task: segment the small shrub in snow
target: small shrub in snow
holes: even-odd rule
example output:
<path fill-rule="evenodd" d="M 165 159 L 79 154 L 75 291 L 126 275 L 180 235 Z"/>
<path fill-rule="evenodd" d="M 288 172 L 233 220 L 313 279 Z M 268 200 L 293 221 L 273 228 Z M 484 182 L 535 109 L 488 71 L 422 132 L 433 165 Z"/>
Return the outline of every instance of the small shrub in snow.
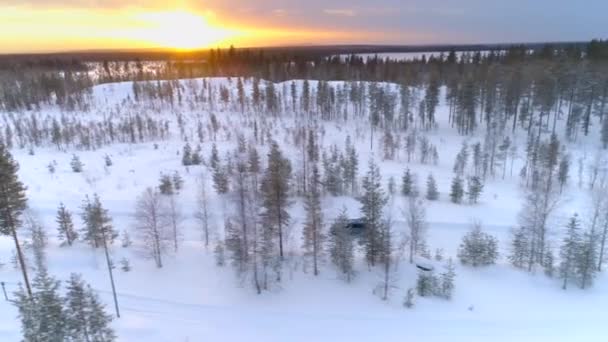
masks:
<path fill-rule="evenodd" d="M 47 168 L 50 174 L 54 174 L 56 171 L 55 165 L 52 162 L 47 165 Z"/>
<path fill-rule="evenodd" d="M 413 288 L 409 288 L 404 299 L 403 305 L 407 308 L 411 308 L 415 305 L 414 300 L 415 293 Z"/>
<path fill-rule="evenodd" d="M 112 166 L 113 164 L 113 163 L 109 155 L 106 154 L 104 158 L 105 166 L 108 167 Z"/>
<path fill-rule="evenodd" d="M 465 265 L 478 266 L 490 265 L 495 263 L 498 256 L 497 243 L 497 239 L 494 237 L 482 231 L 481 223 L 474 223 L 473 229 L 464 236 L 458 251 L 458 256 L 461 263 Z"/>
<path fill-rule="evenodd" d="M 125 229 L 122 233 L 121 240 L 121 245 L 123 248 L 127 248 L 131 246 L 132 245 L 132 241 L 130 237 L 130 236 L 126 230 Z"/>
<path fill-rule="evenodd" d="M 173 188 L 177 194 L 183 187 L 184 181 L 179 172 L 175 171 L 172 177 L 173 187 Z"/>
<path fill-rule="evenodd" d="M 434 257 L 436 261 L 442 261 L 443 259 L 443 249 L 436 249 L 435 252 L 435 257 Z"/>
<path fill-rule="evenodd" d="M 219 241 L 215 247 L 214 252 L 216 264 L 217 266 L 222 267 L 225 265 L 225 254 L 224 249 L 223 242 Z"/>
<path fill-rule="evenodd" d="M 450 258 L 444 266 L 444 271 L 437 276 L 433 271 L 425 271 L 421 270 L 419 271 L 416 285 L 416 293 L 421 297 L 429 297 L 434 296 L 446 299 L 451 299 L 455 286 L 454 282 L 456 274 L 454 265 L 451 258 Z"/>
<path fill-rule="evenodd" d="M 123 257 L 120 261 L 121 266 L 121 270 L 124 272 L 130 272 L 132 268 L 131 269 L 130 263 L 128 259 Z"/>
<path fill-rule="evenodd" d="M 73 172 L 78 173 L 82 172 L 83 170 L 84 165 L 80 160 L 78 156 L 74 154 L 73 156 L 70 164 Z"/>
<path fill-rule="evenodd" d="M 174 192 L 174 187 L 172 179 L 169 175 L 163 174 L 161 174 L 159 187 L 159 191 L 164 195 L 172 195 Z"/>

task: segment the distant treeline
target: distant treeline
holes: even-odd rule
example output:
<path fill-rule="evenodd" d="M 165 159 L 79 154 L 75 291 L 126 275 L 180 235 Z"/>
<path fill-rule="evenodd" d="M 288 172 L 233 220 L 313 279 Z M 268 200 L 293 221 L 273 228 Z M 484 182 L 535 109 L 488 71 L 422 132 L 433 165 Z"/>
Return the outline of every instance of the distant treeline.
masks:
<path fill-rule="evenodd" d="M 536 92 L 541 85 L 553 87 L 552 93 L 563 92 L 571 88 L 570 96 L 574 96 L 582 91 L 589 92 L 595 97 L 605 94 L 608 74 L 608 40 L 594 40 L 588 43 L 531 44 L 525 45 L 489 45 L 469 46 L 480 50 L 458 53 L 456 48 L 444 52 L 407 61 L 375 57 L 361 57 L 353 52 L 369 53 L 374 49 L 364 46 L 346 48 L 332 47 L 253 49 L 214 49 L 206 51 L 179 54 L 167 52 L 152 52 L 143 56 L 139 53 L 90 53 L 28 56 L 1 56 L 0 61 L 0 109 L 11 111 L 35 108 L 43 103 L 55 103 L 73 110 L 87 93 L 86 89 L 95 84 L 122 81 L 139 81 L 216 76 L 253 77 L 274 81 L 283 81 L 293 79 L 365 81 L 393 82 L 409 86 L 447 86 L 451 88 L 463 87 L 467 82 L 479 90 L 494 86 L 503 90 L 513 87 Z M 383 47 L 379 51 L 396 51 L 397 47 Z M 117 59 L 99 60 L 100 56 L 113 57 Z"/>

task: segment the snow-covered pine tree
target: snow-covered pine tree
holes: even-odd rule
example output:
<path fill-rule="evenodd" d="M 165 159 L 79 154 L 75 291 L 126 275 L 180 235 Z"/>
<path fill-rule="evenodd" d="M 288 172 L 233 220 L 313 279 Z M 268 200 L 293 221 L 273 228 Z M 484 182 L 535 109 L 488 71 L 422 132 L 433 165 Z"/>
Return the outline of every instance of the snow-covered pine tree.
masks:
<path fill-rule="evenodd" d="M 114 231 L 108 211 L 104 209 L 97 194 L 94 194 L 92 202 L 88 195 L 85 199 L 81 208 L 82 210 L 81 217 L 84 224 L 81 235 L 83 241 L 90 243 L 93 248 L 103 247 L 105 242 L 111 244 L 117 236 L 118 234 Z"/>
<path fill-rule="evenodd" d="M 60 203 L 57 213 L 56 218 L 56 222 L 58 225 L 58 237 L 62 244 L 67 244 L 68 246 L 72 246 L 73 242 L 78 239 L 78 234 L 74 226 L 71 212 L 67 209 L 63 203 Z"/>
<path fill-rule="evenodd" d="M 91 338 L 91 341 L 100 342 L 112 342 L 116 340 L 116 336 L 110 324 L 113 317 L 106 313 L 105 306 L 100 302 L 98 297 L 94 290 L 87 284 L 85 293 L 88 310 L 88 333 Z"/>
<path fill-rule="evenodd" d="M 212 146 L 212 152 L 210 160 L 210 164 L 212 171 L 212 176 L 214 188 L 218 194 L 225 194 L 229 191 L 229 187 L 228 176 L 226 168 L 220 162 L 216 145 L 214 143 Z"/>
<path fill-rule="evenodd" d="M 329 241 L 329 252 L 332 262 L 338 270 L 341 276 L 349 283 L 354 276 L 354 246 L 353 239 L 347 227 L 349 223 L 346 208 L 343 208 L 338 217 L 334 221 L 330 228 Z"/>
<path fill-rule="evenodd" d="M 306 255 L 312 258 L 313 272 L 315 276 L 319 274 L 319 264 L 323 255 L 323 248 L 325 239 L 325 235 L 323 231 L 323 218 L 321 204 L 321 193 L 319 188 L 320 180 L 320 175 L 317 166 L 313 165 L 306 194 L 304 206 L 306 211 L 306 218 L 303 230 L 302 229 L 303 247 Z"/>
<path fill-rule="evenodd" d="M 482 231 L 481 223 L 475 222 L 471 230 L 463 238 L 458 251 L 458 257 L 463 265 L 470 265 L 474 267 L 494 264 L 498 256 L 498 252 L 497 239 L 491 235 Z"/>
<path fill-rule="evenodd" d="M 577 257 L 579 256 L 580 250 L 581 239 L 579 230 L 580 226 L 578 215 L 576 213 L 569 221 L 566 234 L 564 237 L 560 250 L 560 254 L 561 262 L 559 266 L 559 275 L 563 282 L 562 288 L 566 289 L 569 282 L 576 279 L 576 275 Z"/>
<path fill-rule="evenodd" d="M 576 271 L 579 281 L 581 289 L 584 289 L 592 285 L 597 272 L 597 261 L 598 257 L 597 248 L 598 237 L 596 232 L 592 229 L 588 229 L 583 234 L 578 251 L 576 263 Z"/>
<path fill-rule="evenodd" d="M 192 149 L 189 143 L 186 143 L 183 148 L 182 155 L 182 165 L 187 166 L 193 165 L 192 164 Z"/>
<path fill-rule="evenodd" d="M 452 298 L 453 293 L 455 286 L 454 282 L 456 275 L 455 270 L 455 266 L 451 258 L 449 258 L 444 266 L 444 269 L 439 278 L 440 285 L 439 296 L 449 300 Z"/>
<path fill-rule="evenodd" d="M 290 161 L 283 154 L 279 148 L 278 143 L 272 142 L 270 151 L 268 155 L 268 166 L 262 179 L 261 184 L 262 205 L 263 209 L 262 216 L 266 229 L 270 230 L 278 235 L 278 246 L 279 256 L 281 260 L 284 258 L 284 230 L 291 219 L 287 210 L 289 206 L 289 184 L 291 177 L 292 169 Z"/>
<path fill-rule="evenodd" d="M 530 252 L 529 241 L 526 227 L 520 227 L 512 232 L 512 239 L 511 243 L 510 254 L 508 258 L 512 265 L 518 268 L 525 268 L 530 257 L 529 254 Z"/>
<path fill-rule="evenodd" d="M 77 155 L 73 154 L 72 161 L 71 159 L 70 165 L 74 173 L 80 173 L 83 171 L 84 165 L 81 161 L 79 157 Z"/>
<path fill-rule="evenodd" d="M 468 198 L 470 204 L 475 204 L 478 202 L 479 198 L 481 195 L 484 186 L 480 178 L 476 176 L 471 176 L 473 177 L 468 178 L 467 184 L 468 188 L 467 192 Z"/>
<path fill-rule="evenodd" d="M 455 163 L 453 168 L 453 172 L 459 176 L 462 177 L 464 176 L 464 172 L 466 168 L 468 160 L 469 155 L 469 151 L 467 142 L 465 141 L 462 145 L 461 149 L 457 155 L 456 156 Z"/>
<path fill-rule="evenodd" d="M 456 176 L 457 177 L 454 177 L 452 182 L 450 194 L 450 198 L 453 203 L 460 204 L 464 195 L 464 189 L 462 180 L 460 177 Z"/>
<path fill-rule="evenodd" d="M 438 191 L 436 182 L 432 174 L 428 174 L 430 175 L 427 177 L 426 190 L 426 199 L 430 201 L 434 201 L 439 199 L 439 191 Z"/>
<path fill-rule="evenodd" d="M 368 166 L 368 171 L 362 182 L 362 187 L 364 191 L 363 195 L 359 200 L 362 206 L 361 207 L 365 224 L 365 243 L 366 259 L 371 266 L 375 265 L 380 255 L 381 248 L 380 231 L 382 224 L 383 210 L 388 200 L 382 188 L 380 171 L 373 159 L 370 159 Z"/>
<path fill-rule="evenodd" d="M 436 276 L 431 272 L 427 271 L 419 270 L 416 285 L 416 291 L 418 296 L 422 297 L 426 297 L 434 295 L 437 291 L 438 284 L 438 280 Z"/>
<path fill-rule="evenodd" d="M 24 283 L 26 287 L 27 294 L 31 297 L 32 293 L 31 289 L 24 255 L 18 238 L 17 229 L 21 227 L 21 216 L 27 205 L 27 200 L 25 192 L 26 188 L 19 180 L 17 174 L 19 166 L 14 160 L 11 154 L 7 149 L 5 145 L 0 144 L 0 234 L 12 237 L 15 245 L 16 257 L 22 272 Z"/>
<path fill-rule="evenodd" d="M 33 318 L 34 326 L 33 330 L 34 336 L 24 336 L 26 341 L 64 341 L 66 330 L 66 317 L 61 296 L 59 291 L 60 283 L 48 274 L 47 269 L 39 265 L 37 274 L 32 283 L 34 293 L 32 299 L 34 313 Z"/>
<path fill-rule="evenodd" d="M 411 173 L 409 168 L 406 168 L 402 177 L 401 192 L 402 196 L 412 197 L 416 197 L 418 192 L 416 184 L 415 175 Z"/>

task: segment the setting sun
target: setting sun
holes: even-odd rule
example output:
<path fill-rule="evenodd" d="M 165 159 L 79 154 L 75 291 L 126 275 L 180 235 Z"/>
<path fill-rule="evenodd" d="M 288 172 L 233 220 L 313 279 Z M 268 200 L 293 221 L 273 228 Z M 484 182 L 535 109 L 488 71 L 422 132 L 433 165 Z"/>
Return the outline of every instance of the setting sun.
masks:
<path fill-rule="evenodd" d="M 212 26 L 206 17 L 185 11 L 169 11 L 167 12 L 160 12 L 142 13 L 137 15 L 137 19 L 142 21 L 145 27 L 141 29 L 138 39 L 149 41 L 164 47 L 180 49 L 192 49 L 205 47 L 221 43 L 228 38 L 235 36 L 236 31 Z"/>

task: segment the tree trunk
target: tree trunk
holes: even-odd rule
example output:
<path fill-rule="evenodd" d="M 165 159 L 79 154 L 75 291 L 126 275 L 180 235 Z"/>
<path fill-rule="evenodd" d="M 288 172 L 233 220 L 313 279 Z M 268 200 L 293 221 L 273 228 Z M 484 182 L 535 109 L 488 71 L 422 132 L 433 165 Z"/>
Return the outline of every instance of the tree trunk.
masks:
<path fill-rule="evenodd" d="M 16 230 L 13 226 L 11 230 L 17 253 L 17 254 L 21 268 L 22 273 L 27 292 L 30 298 L 32 297 L 32 292 L 27 271 L 27 267 L 26 267 L 21 247 L 20 246 Z M 9 221 L 9 224 L 13 225 L 12 224 L 12 216 Z"/>

